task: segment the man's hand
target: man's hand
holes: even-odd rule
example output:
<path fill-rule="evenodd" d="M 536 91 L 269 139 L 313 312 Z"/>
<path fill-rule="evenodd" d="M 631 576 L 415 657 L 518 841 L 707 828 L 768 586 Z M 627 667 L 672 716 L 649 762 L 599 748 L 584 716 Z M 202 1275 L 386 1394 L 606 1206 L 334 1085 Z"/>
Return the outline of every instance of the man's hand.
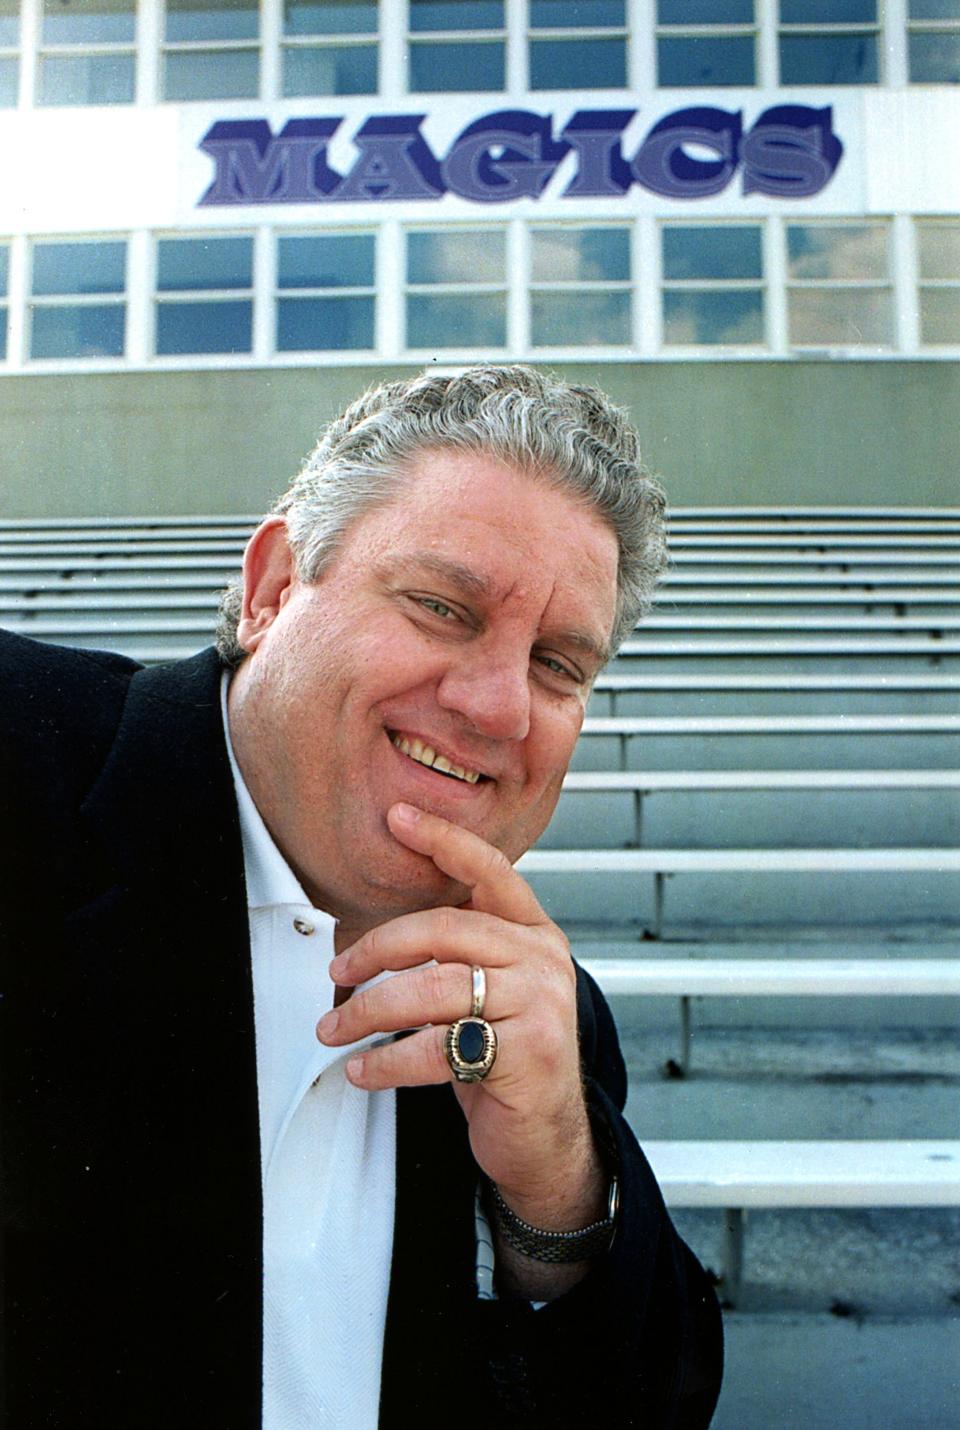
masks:
<path fill-rule="evenodd" d="M 458 908 L 443 907 L 400 916 L 366 933 L 331 963 L 331 974 L 337 985 L 356 986 L 385 970 L 405 971 L 353 996 L 319 1022 L 318 1037 L 330 1047 L 348 1043 L 372 1033 L 418 1028 L 410 1037 L 363 1053 L 347 1065 L 352 1083 L 367 1090 L 451 1082 L 469 1123 L 470 1144 L 478 1165 L 498 1186 L 506 1202 L 521 1218 L 543 1229 L 574 1230 L 605 1214 L 606 1181 L 594 1147 L 581 1085 L 576 1016 L 576 981 L 567 940 L 502 853 L 476 835 L 437 816 L 398 803 L 389 810 L 388 825 L 399 842 L 433 860 L 442 871 L 471 890 L 469 901 Z M 492 1070 L 480 1084 L 455 1082 L 442 1047 L 448 1024 L 470 1013 L 473 965 L 486 972 L 485 1018 L 495 1026 L 499 1050 Z"/>

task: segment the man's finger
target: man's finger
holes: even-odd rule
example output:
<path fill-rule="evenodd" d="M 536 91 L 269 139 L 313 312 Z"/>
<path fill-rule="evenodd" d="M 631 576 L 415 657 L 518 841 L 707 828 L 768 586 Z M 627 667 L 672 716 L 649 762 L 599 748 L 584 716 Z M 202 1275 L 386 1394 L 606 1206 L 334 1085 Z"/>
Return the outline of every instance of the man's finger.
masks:
<path fill-rule="evenodd" d="M 479 836 L 438 816 L 405 803 L 398 803 L 390 808 L 387 815 L 389 829 L 402 844 L 432 859 L 439 869 L 471 890 L 471 908 L 518 923 L 532 926 L 550 922 L 529 886 L 510 864 L 505 855 Z"/>
<path fill-rule="evenodd" d="M 443 1050 L 444 1028 L 424 1028 L 403 1039 L 367 1050 L 349 1059 L 347 1066 L 347 1075 L 350 1082 L 364 1090 L 373 1091 L 402 1086 L 422 1086 L 452 1081 L 452 1075 Z"/>
<path fill-rule="evenodd" d="M 469 909 L 443 907 L 399 916 L 371 930 L 333 960 L 330 966 L 331 976 L 336 983 L 351 987 L 363 983 L 385 970 L 402 971 L 434 959 L 439 962 L 454 961 L 485 966 L 506 966 L 518 960 L 515 939 L 523 937 L 516 925 L 507 926 L 501 918 Z"/>
<path fill-rule="evenodd" d="M 377 1032 L 385 1033 L 420 1027 L 426 1024 L 448 1024 L 469 1014 L 471 1002 L 471 980 L 469 968 L 461 963 L 426 965 L 375 983 L 324 1015 L 317 1027 L 318 1037 L 329 1046 L 345 1045 Z M 497 970 L 488 982 L 486 1016 L 504 1017 L 516 1013 L 518 1003 L 529 997 L 529 992 L 518 979 Z"/>

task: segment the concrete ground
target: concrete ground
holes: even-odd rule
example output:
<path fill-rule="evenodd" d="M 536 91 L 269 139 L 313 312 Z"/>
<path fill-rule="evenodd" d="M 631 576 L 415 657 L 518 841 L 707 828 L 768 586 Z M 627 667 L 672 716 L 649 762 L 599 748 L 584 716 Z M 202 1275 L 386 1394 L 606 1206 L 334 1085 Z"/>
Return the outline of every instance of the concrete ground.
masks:
<path fill-rule="evenodd" d="M 725 1381 L 711 1430 L 957 1430 L 960 1425 L 960 1317 L 871 1321 L 839 1320 L 830 1315 L 736 1313 L 726 1316 L 727 1362 Z"/>

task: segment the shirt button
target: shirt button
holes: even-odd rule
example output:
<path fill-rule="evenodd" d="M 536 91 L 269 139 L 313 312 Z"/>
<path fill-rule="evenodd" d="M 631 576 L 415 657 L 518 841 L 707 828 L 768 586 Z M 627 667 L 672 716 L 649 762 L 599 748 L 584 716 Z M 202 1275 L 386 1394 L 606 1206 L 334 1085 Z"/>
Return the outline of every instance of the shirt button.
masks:
<path fill-rule="evenodd" d="M 315 926 L 307 920 L 301 917 L 298 917 L 293 920 L 293 928 L 300 934 L 304 936 L 311 936 L 315 931 Z"/>

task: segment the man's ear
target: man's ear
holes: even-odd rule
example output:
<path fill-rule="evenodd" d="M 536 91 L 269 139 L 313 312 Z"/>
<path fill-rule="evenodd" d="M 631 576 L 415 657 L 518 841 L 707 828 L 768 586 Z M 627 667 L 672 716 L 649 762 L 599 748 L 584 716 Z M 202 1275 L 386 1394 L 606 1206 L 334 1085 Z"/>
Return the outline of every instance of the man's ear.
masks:
<path fill-rule="evenodd" d="M 248 542 L 243 558 L 243 606 L 237 630 L 238 643 L 247 653 L 252 653 L 288 599 L 295 574 L 293 556 L 289 546 L 285 520 L 281 517 L 270 517 L 261 523 Z"/>

